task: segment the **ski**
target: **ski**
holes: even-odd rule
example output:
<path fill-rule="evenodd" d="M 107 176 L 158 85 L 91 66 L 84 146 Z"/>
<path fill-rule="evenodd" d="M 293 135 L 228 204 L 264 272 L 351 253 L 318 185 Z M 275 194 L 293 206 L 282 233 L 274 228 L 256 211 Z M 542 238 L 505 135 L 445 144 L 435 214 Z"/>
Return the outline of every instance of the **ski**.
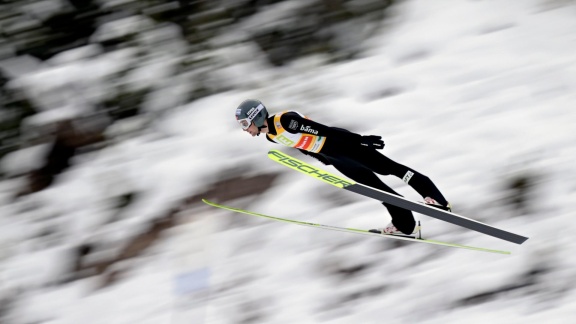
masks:
<path fill-rule="evenodd" d="M 386 235 L 374 233 L 365 230 L 333 226 L 301 221 L 288 219 L 261 214 L 215 203 L 205 199 L 202 199 L 203 202 L 211 206 L 231 211 L 264 218 L 272 220 L 304 226 L 318 228 L 322 229 L 370 236 L 400 240 L 437 245 L 455 248 L 465 249 L 484 252 L 508 255 L 512 253 L 508 251 L 490 249 L 479 247 L 469 246 L 433 240 L 424 239 L 405 236 Z"/>
<path fill-rule="evenodd" d="M 324 170 L 292 157 L 284 153 L 277 150 L 272 150 L 267 153 L 269 158 L 283 165 L 340 188 L 371 198 L 435 218 L 472 230 L 497 238 L 517 244 L 521 244 L 529 238 L 497 228 L 475 220 L 450 212 L 428 206 L 422 203 L 416 202 L 358 183 L 346 178 L 334 175 Z"/>

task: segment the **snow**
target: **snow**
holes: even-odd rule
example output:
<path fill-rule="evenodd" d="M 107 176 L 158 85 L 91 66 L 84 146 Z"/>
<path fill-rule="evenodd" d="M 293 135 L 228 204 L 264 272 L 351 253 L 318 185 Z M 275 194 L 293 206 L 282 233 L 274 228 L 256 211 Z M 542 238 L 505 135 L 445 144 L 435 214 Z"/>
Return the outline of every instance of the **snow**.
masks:
<path fill-rule="evenodd" d="M 21 149 L 8 154 L 0 161 L 2 164 L 2 171 L 8 176 L 12 176 L 25 173 L 40 168 L 42 163 L 42 159 L 50 148 L 48 144 L 41 144 Z"/>
<path fill-rule="evenodd" d="M 437 1 L 411 0 L 396 5 L 391 25 L 366 42 L 363 56 L 353 61 L 326 65 L 323 57 L 308 57 L 276 70 L 267 65 L 255 47 L 245 44 L 232 48 L 240 57 L 216 49 L 211 55 L 220 63 L 217 77 L 234 89 L 183 105 L 185 89 L 171 79 L 174 56 L 163 53 L 149 58 L 153 64 L 133 69 L 126 79 L 134 88 L 157 87 L 144 110 L 165 113 L 134 137 L 112 139 L 114 145 L 78 158 L 51 188 L 13 203 L 0 198 L 0 302 L 14 297 L 6 323 L 92 324 L 97 323 L 376 323 L 571 323 L 576 317 L 573 229 L 575 213 L 569 204 L 576 196 L 574 152 L 576 116 L 576 21 L 573 17 L 574 4 L 549 8 L 540 1 Z M 421 244 L 401 244 L 362 236 L 289 225 L 198 206 L 180 213 L 179 225 L 163 233 L 161 242 L 136 258 L 115 264 L 108 272 L 118 271 L 121 280 L 103 289 L 100 276 L 68 281 L 71 249 L 83 243 L 100 242 L 100 257 L 116 255 L 130 237 L 141 234 L 148 222 L 172 209 L 178 200 L 209 185 L 220 171 L 246 165 L 250 173 L 274 171 L 283 173 L 273 189 L 254 199 L 239 199 L 226 204 L 276 216 L 346 227 L 365 228 L 385 225 L 390 217 L 373 201 L 349 195 L 271 163 L 264 154 L 273 146 L 262 138 L 253 139 L 239 130 L 230 112 L 245 98 L 261 98 L 273 112 L 294 108 L 320 122 L 345 127 L 363 134 L 381 134 L 386 142 L 385 155 L 429 175 L 461 214 L 531 237 L 520 247 L 419 215 L 428 238 L 513 251 L 509 257 Z M 46 111 L 27 122 L 45 123 L 70 113 L 65 101 L 75 97 L 54 92 L 77 82 L 86 99 L 75 114 L 90 113 L 90 98 L 102 98 L 111 87 L 107 77 L 137 63 L 134 48 L 95 56 L 101 49 L 92 45 L 59 55 L 37 72 L 23 74 L 16 82 Z M 505 182 L 518 174 L 537 176 L 536 196 L 529 202 L 531 213 L 522 214 L 503 203 Z M 14 174 L 34 166 L 41 147 L 34 147 L 6 156 L 0 163 L 3 173 Z M 138 32 L 141 27 L 152 28 L 153 23 L 136 16 L 108 24 L 94 39 Z M 120 219 L 109 224 L 111 200 L 130 191 L 140 193 L 134 204 L 121 212 Z M 483 301 L 463 304 L 463 300 L 525 282 L 529 272 L 546 269 L 532 278 L 534 285 L 496 293 Z M 398 179 L 384 177 L 385 181 L 409 199 L 421 199 Z M 273 7 L 275 17 L 285 17 L 278 9 L 293 10 L 300 2 Z M 4 197 L 14 186 L 10 179 L 0 183 L 0 196 Z M 349 276 L 337 270 L 363 266 Z M 175 95 L 167 100 L 178 107 L 171 110 L 162 97 Z"/>

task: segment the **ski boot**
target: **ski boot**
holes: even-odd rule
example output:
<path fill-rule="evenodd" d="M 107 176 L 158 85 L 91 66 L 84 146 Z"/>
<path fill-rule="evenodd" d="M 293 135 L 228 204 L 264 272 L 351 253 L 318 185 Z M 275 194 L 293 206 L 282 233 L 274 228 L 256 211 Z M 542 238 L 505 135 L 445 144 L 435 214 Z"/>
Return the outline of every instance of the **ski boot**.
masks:
<path fill-rule="evenodd" d="M 442 205 L 439 203 L 434 199 L 430 197 L 426 197 L 424 200 L 424 203 L 429 206 L 444 210 L 450 212 L 451 212 L 451 205 L 448 201 L 446 206 Z"/>
<path fill-rule="evenodd" d="M 420 221 L 417 221 L 416 225 L 412 233 L 412 235 L 408 235 L 398 230 L 391 222 L 386 226 L 384 228 L 370 229 L 369 232 L 374 233 L 386 235 L 402 236 L 421 239 L 421 226 Z"/>

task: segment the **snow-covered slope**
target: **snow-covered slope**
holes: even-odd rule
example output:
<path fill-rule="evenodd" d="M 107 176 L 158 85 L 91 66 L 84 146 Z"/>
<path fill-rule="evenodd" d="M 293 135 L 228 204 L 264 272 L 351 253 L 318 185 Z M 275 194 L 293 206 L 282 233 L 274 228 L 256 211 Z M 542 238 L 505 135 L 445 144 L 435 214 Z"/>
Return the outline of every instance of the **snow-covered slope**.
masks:
<path fill-rule="evenodd" d="M 92 324 L 147 323 L 572 323 L 576 318 L 575 264 L 572 260 L 576 247 L 571 236 L 576 229 L 571 201 L 576 197 L 576 131 L 576 24 L 574 3 L 555 1 L 516 1 L 410 0 L 395 6 L 395 16 L 378 37 L 366 41 L 365 56 L 349 62 L 326 65 L 323 57 L 310 57 L 278 69 L 270 69 L 256 52 L 251 63 L 242 62 L 220 72 L 236 85 L 248 74 L 250 87 L 210 96 L 170 111 L 142 135 L 78 158 L 73 166 L 49 189 L 11 204 L 6 197 L 17 184 L 15 180 L 0 182 L 0 299 L 8 305 L 6 323 Z M 104 253 L 114 254 L 127 238 L 142 233 L 144 223 L 167 211 L 181 198 L 203 189 L 220 170 L 242 165 L 255 172 L 283 172 L 277 186 L 256 199 L 227 202 L 262 213 L 339 226 L 366 228 L 387 224 L 386 210 L 373 201 L 350 196 L 269 162 L 265 154 L 272 144 L 262 138 L 251 138 L 237 127 L 231 112 L 243 98 L 260 97 L 272 112 L 295 108 L 322 123 L 344 127 L 362 134 L 381 134 L 386 141 L 385 155 L 429 175 L 461 214 L 531 237 L 520 247 L 421 216 L 427 237 L 513 251 L 511 257 L 416 244 L 402 244 L 347 234 L 276 223 L 199 206 L 182 212 L 184 222 L 162 234 L 162 240 L 145 254 L 115 266 L 124 278 L 101 290 L 95 276 L 67 282 L 69 250 L 85 241 L 101 241 Z M 528 209 L 522 213 L 505 203 L 507 183 L 518 176 L 536 179 Z M 92 70 L 89 88 L 104 92 L 96 71 L 116 69 L 127 56 L 120 53 L 94 59 L 83 68 Z M 132 190 L 144 193 L 115 223 L 104 225 L 110 217 L 110 199 Z M 60 75 L 78 77 L 78 65 L 65 62 L 41 72 Z M 397 178 L 383 177 L 386 182 L 410 199 L 420 198 Z M 33 90 L 49 86 L 41 75 L 25 75 L 21 80 Z M 5 169 L 17 168 L 21 160 L 8 156 L 1 165 Z M 57 228 L 59 235 L 37 235 L 48 228 Z M 242 217 L 241 225 L 230 225 L 232 219 Z M 248 44 L 240 50 L 255 51 Z"/>

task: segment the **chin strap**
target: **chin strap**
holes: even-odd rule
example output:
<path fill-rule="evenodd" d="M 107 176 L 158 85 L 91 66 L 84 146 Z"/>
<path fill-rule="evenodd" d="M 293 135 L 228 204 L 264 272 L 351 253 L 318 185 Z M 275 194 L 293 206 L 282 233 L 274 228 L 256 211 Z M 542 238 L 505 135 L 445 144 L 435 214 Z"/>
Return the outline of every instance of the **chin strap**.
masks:
<path fill-rule="evenodd" d="M 262 129 L 267 127 L 263 125 L 263 126 L 258 127 L 257 126 L 258 130 L 257 136 L 259 136 L 261 132 Z"/>

